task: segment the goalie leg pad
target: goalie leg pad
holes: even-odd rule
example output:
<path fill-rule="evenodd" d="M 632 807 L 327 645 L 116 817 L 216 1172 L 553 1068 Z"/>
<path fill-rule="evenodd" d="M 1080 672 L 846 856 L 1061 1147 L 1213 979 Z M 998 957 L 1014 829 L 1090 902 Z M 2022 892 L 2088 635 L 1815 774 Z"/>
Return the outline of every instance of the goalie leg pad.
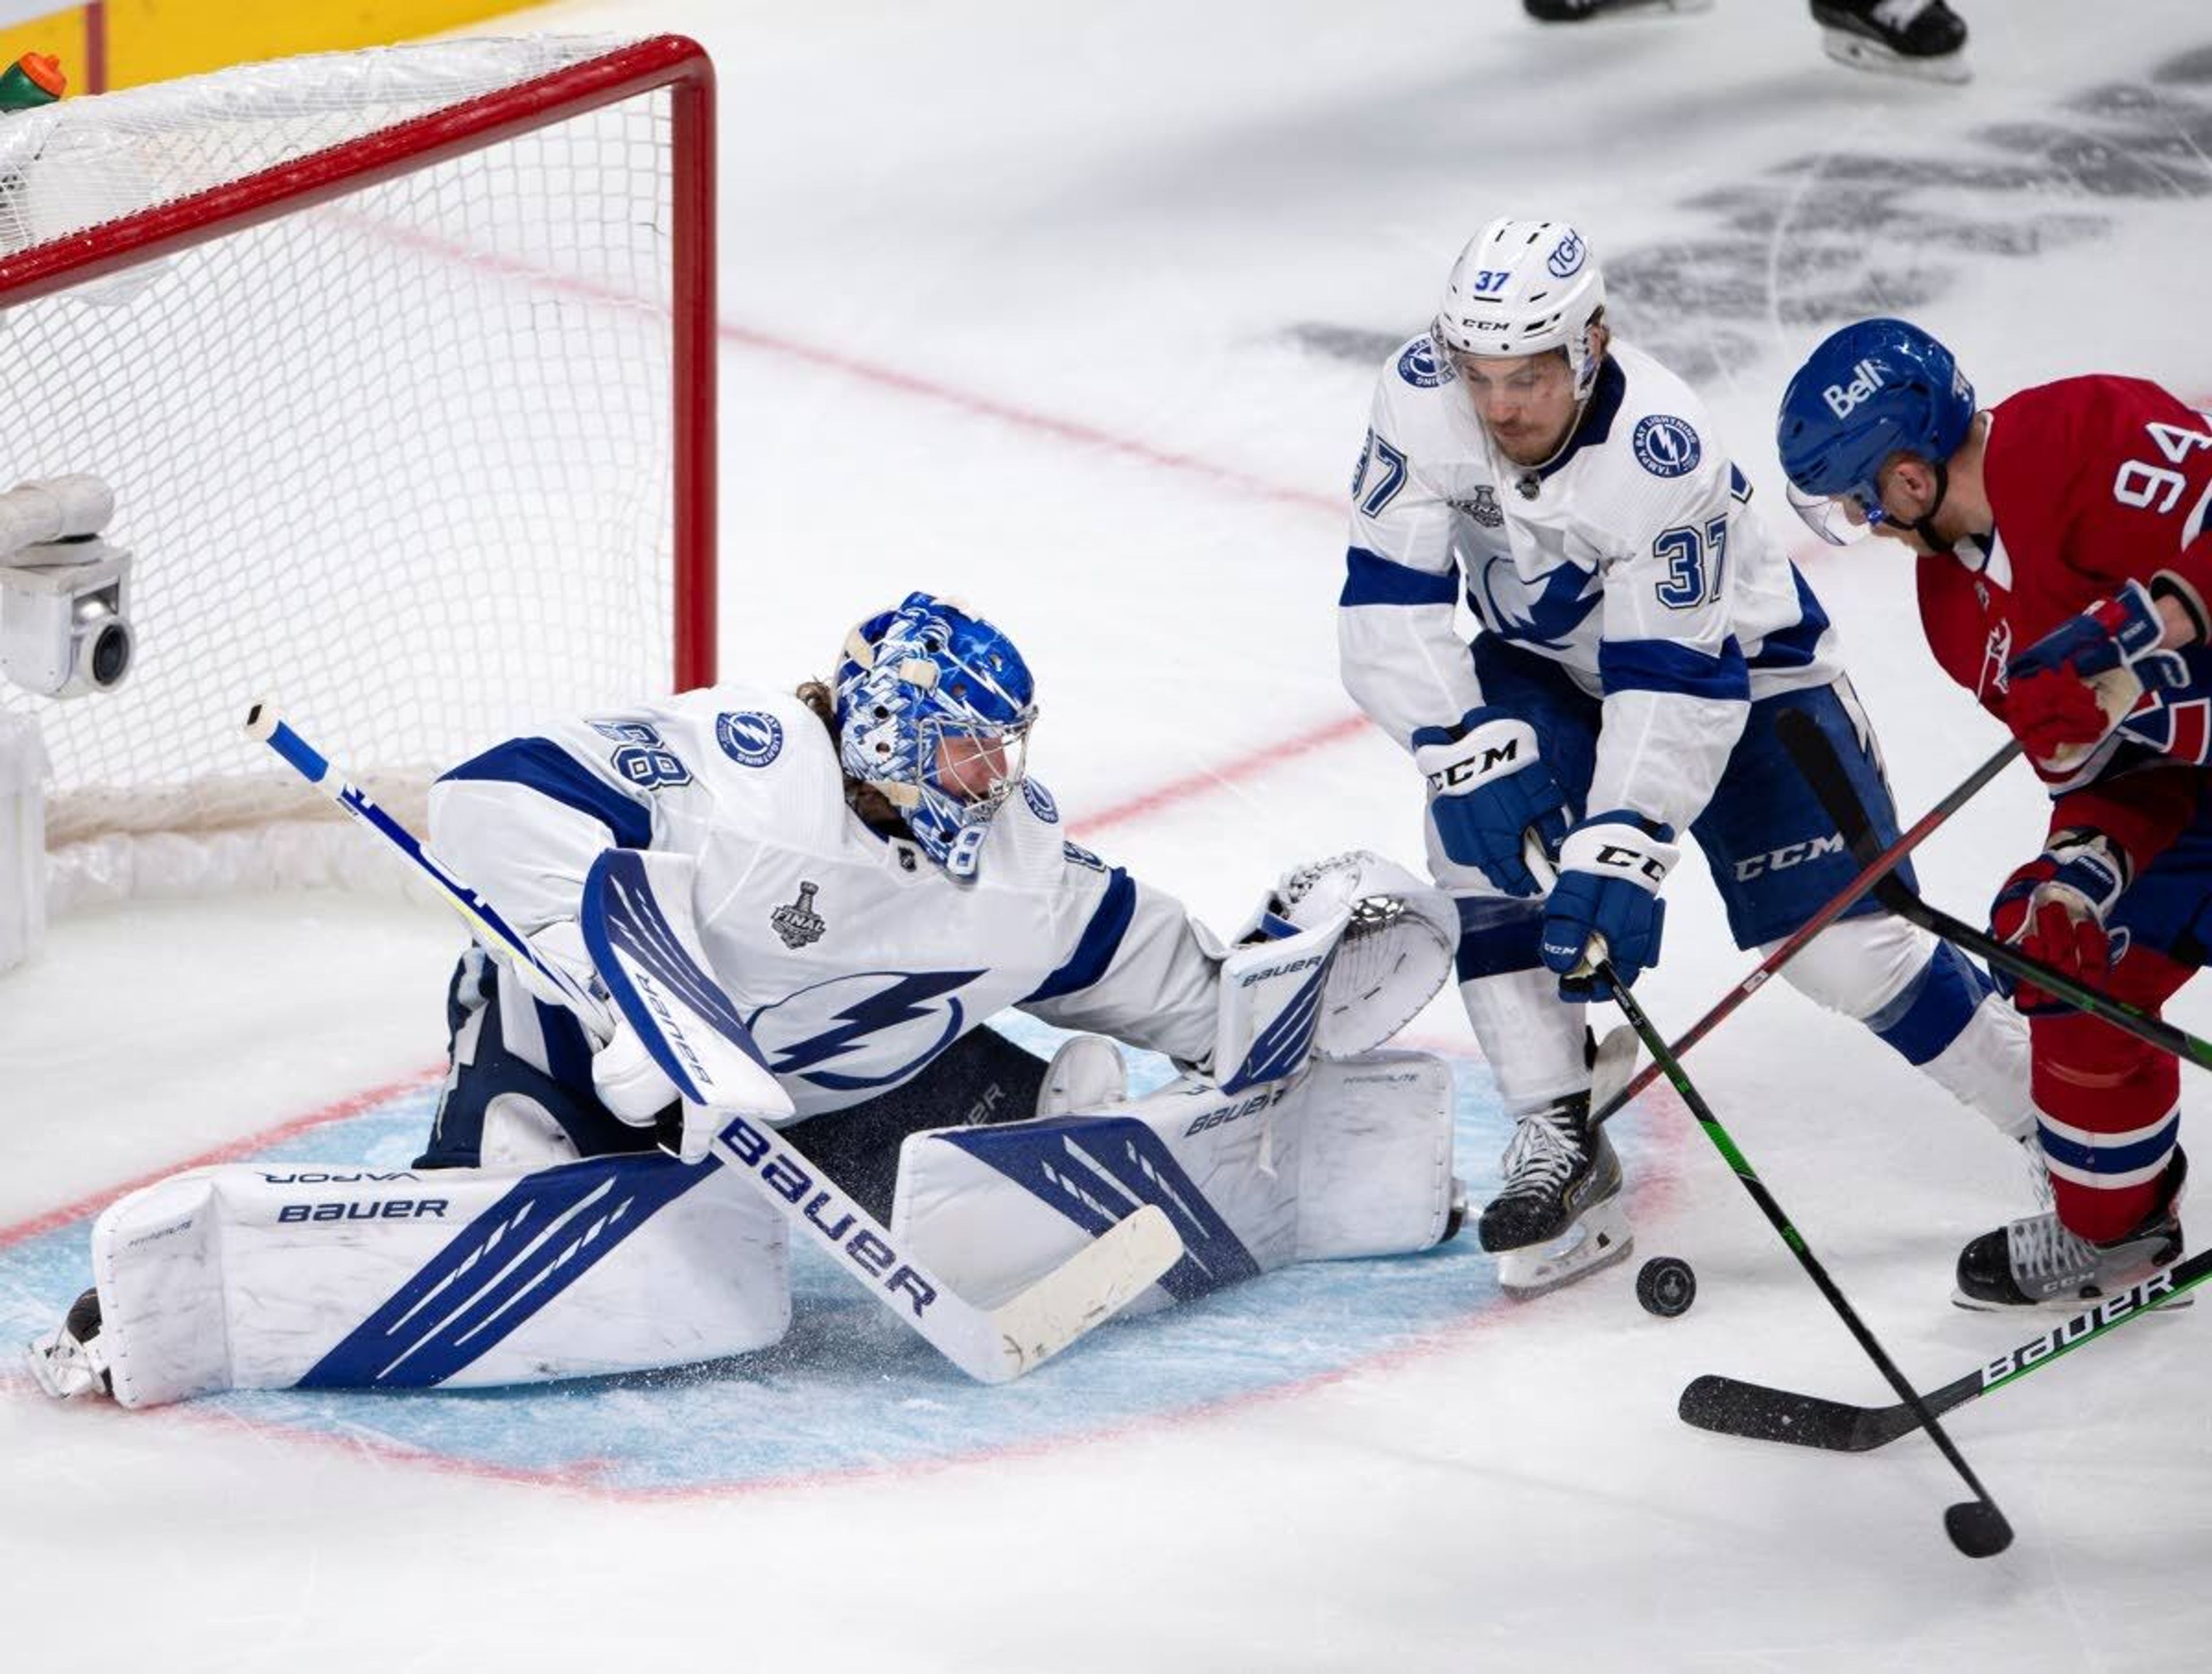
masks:
<path fill-rule="evenodd" d="M 1303 1074 L 1232 1093 L 1192 1076 L 1110 1112 L 921 1133 L 905 1141 L 891 1228 L 963 1295 L 988 1306 L 1018 1291 L 1144 1203 L 1159 1204 L 1182 1236 L 1188 1253 L 1136 1306 L 1160 1307 L 1296 1261 L 1413 1252 L 1443 1238 L 1452 1209 L 1452 1087 L 1449 1068 L 1431 1055 L 1393 1052 L 1315 1063 Z"/>
<path fill-rule="evenodd" d="M 93 1233 L 93 1263 L 114 1396 L 125 1406 L 150 1406 L 228 1388 L 476 1386 L 538 1381 L 689 1363 L 765 1348 L 784 1335 L 790 1311 L 785 1224 L 738 1182 L 659 1156 L 594 1160 L 532 1172 L 232 1166 L 190 1172 L 124 1197 L 101 1214 Z"/>

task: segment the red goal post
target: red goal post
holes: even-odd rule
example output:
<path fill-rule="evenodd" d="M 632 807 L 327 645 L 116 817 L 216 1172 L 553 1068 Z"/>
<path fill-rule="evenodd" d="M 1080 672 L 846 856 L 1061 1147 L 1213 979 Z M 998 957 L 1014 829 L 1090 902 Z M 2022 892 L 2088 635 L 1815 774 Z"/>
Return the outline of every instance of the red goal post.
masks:
<path fill-rule="evenodd" d="M 0 349 L 11 368 L 0 408 L 0 485 L 83 472 L 103 478 L 117 499 L 106 539 L 132 553 L 133 669 L 115 691 L 51 700 L 0 680 L 0 709 L 34 719 L 52 763 L 46 838 L 57 903 L 222 885 L 234 867 L 210 852 L 259 850 L 265 830 L 318 815 L 238 730 L 248 701 L 270 695 L 302 716 L 399 809 L 436 769 L 533 721 L 709 683 L 715 677 L 715 254 L 713 69 L 695 41 L 667 35 L 634 40 L 554 37 L 433 43 L 255 64 L 0 118 Z M 160 852 L 191 845 L 183 867 L 149 866 L 147 835 Z"/>

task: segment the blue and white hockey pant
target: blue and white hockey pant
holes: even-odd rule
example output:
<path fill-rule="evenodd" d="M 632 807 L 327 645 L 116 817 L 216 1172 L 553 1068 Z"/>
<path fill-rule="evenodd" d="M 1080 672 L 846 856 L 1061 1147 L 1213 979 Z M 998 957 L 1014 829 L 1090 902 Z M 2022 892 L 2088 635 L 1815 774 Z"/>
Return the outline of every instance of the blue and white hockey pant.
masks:
<path fill-rule="evenodd" d="M 1748 721 L 1707 806 L 1689 828 L 1705 857 L 1739 947 L 1768 947 L 1793 934 L 1855 878 L 1860 867 L 1775 734 L 1776 718 L 1789 709 L 1808 714 L 1834 744 L 1883 843 L 1898 836 L 1894 809 L 1870 732 L 1846 679 L 1769 697 L 1752 703 Z M 2015 1138 L 2033 1130 L 2026 1028 L 1982 971 L 1951 946 L 1890 916 L 1867 898 L 1785 964 L 1783 977 L 1819 1003 L 1862 1020 L 1891 1048 Z M 1542 904 L 1454 887 L 1462 922 L 1457 967 L 1468 1011 L 1510 1111 L 1532 1110 L 1588 1085 L 1582 1007 L 1562 1002 L 1537 953 Z M 1594 770 L 1601 708 L 1556 664 L 1485 634 L 1471 648 L 1486 702 L 1529 721 L 1546 762 L 1577 810 L 1583 809 Z M 1898 872 L 1911 885 L 1909 862 Z"/>
<path fill-rule="evenodd" d="M 578 1157 L 653 1151 L 658 1131 L 623 1123 L 597 1100 L 591 1080 L 591 1042 L 570 1013 L 538 1001 L 473 945 L 456 968 L 448 992 L 449 1066 L 428 1147 L 414 1167 L 543 1166 Z M 795 1140 L 809 1158 L 882 1220 L 891 1214 L 900 1144 L 908 1134 L 926 1129 L 1026 1117 L 1034 1112 L 1047 1064 L 988 1027 L 979 1027 L 956 1041 L 912 1080 L 860 1104 L 790 1124 Z M 664 1120 L 672 1140 L 677 1112 L 672 1105 Z"/>

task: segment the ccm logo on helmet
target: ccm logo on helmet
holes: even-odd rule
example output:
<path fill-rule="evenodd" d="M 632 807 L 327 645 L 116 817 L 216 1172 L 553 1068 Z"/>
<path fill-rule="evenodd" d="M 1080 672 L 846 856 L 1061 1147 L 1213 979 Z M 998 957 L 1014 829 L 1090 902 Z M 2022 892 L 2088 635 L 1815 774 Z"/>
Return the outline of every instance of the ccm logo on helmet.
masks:
<path fill-rule="evenodd" d="M 1825 403 L 1838 419 L 1844 418 L 1885 386 L 1880 368 L 1870 359 L 1863 359 L 1852 368 L 1856 375 L 1848 383 L 1826 387 L 1822 393 Z"/>

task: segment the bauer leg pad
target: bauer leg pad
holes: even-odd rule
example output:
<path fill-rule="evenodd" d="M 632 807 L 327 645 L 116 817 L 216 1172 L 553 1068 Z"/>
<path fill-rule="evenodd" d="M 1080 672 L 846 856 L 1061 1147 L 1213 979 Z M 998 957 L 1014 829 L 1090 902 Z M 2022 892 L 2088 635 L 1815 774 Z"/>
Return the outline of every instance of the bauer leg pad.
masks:
<path fill-rule="evenodd" d="M 781 1337 L 790 1317 L 784 1224 L 739 1183 L 662 1156 L 597 1159 L 540 1171 L 304 1169 L 276 1165 L 221 1166 L 184 1173 L 118 1200 L 96 1222 L 91 1253 L 103 1320 L 99 1339 L 119 1403 L 146 1407 L 227 1388 L 471 1386 L 531 1382 L 695 1362 L 766 1347 Z"/>
<path fill-rule="evenodd" d="M 991 1306 L 1041 1276 L 1141 1204 L 1158 1203 L 1172 1220 L 1188 1252 L 1135 1307 L 1157 1308 L 1297 1261 L 1412 1252 L 1437 1244 L 1447 1234 L 1456 1190 L 1452 1176 L 1452 1087 L 1449 1067 L 1427 1054 L 1390 1052 L 1313 1063 L 1300 1074 L 1232 1093 L 1192 1076 L 1109 1112 L 916 1134 L 904 1142 L 891 1228 L 966 1299 Z"/>

